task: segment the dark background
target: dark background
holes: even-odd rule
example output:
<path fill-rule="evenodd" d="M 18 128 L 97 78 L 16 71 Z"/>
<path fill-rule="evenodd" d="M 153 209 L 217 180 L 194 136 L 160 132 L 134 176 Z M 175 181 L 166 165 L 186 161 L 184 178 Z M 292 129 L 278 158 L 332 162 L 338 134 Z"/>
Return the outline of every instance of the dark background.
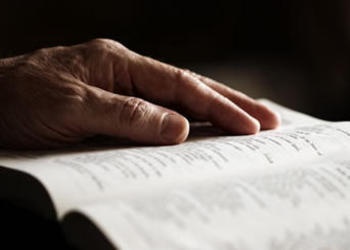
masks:
<path fill-rule="evenodd" d="M 194 1 L 174 0 L 170 1 L 158 0 L 147 0 L 110 1 L 102 0 L 66 1 L 24 1 L 15 0 L 2 2 L 1 20 L 3 36 L 1 40 L 1 53 L 7 55 L 22 53 L 41 47 L 83 42 L 96 37 L 106 37 L 113 38 L 142 53 L 151 55 L 171 61 L 194 61 L 225 60 L 235 58 L 238 53 L 284 52 L 291 49 L 288 26 L 288 4 L 281 5 L 280 1 L 272 0 L 263 3 L 257 0 L 223 1 Z"/>
<path fill-rule="evenodd" d="M 119 41 L 128 47 L 138 52 L 181 67 L 186 67 L 219 80 L 254 97 L 268 97 L 280 103 L 325 119 L 338 120 L 350 120 L 350 113 L 348 109 L 348 95 L 350 88 L 348 75 L 349 69 L 349 27 L 348 8 L 346 0 L 325 1 L 309 0 L 233 0 L 225 1 L 143 0 L 109 1 L 105 0 L 57 1 L 39 1 L 1 0 L 0 5 L 0 57 L 7 57 L 29 52 L 39 48 L 60 45 L 69 45 L 84 42 L 97 37 L 111 38 Z M 36 246 L 36 249 L 47 249 L 55 245 L 59 249 L 64 249 L 66 245 L 57 225 L 49 224 L 28 213 L 23 213 L 4 203 L 0 204 L 2 240 L 15 246 Z M 45 239 L 52 242 L 46 246 Z"/>
<path fill-rule="evenodd" d="M 181 67 L 186 67 L 221 81 L 254 97 L 267 97 L 285 105 L 322 118 L 334 120 L 350 119 L 350 114 L 347 109 L 347 94 L 350 90 L 348 82 L 349 55 L 347 27 L 348 19 L 346 1 L 338 0 L 329 3 L 313 0 L 265 0 L 195 1 L 173 0 L 134 0 L 120 1 L 116 0 L 52 1 L 34 1 L 6 0 L 0 2 L 0 26 L 1 30 L 0 49 L 0 57 L 6 57 L 29 52 L 38 48 L 59 45 L 69 45 L 87 41 L 97 37 L 111 38 L 119 41 L 128 47 L 138 52 Z"/>
<path fill-rule="evenodd" d="M 44 250 L 74 250 L 74 248 L 69 245 L 64 238 L 64 235 L 58 223 L 44 219 L 36 214 L 13 205 L 7 201 L 0 200 L 0 248 L 3 250 L 27 249 Z"/>

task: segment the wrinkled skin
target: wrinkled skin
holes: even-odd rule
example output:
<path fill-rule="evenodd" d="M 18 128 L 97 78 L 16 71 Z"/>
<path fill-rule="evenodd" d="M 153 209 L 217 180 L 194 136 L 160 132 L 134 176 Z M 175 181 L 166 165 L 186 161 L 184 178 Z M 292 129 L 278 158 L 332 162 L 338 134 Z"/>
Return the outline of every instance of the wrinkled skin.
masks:
<path fill-rule="evenodd" d="M 215 125 L 233 134 L 255 134 L 261 129 L 275 128 L 279 123 L 279 117 L 265 106 L 241 93 L 212 80 L 189 71 L 177 68 L 138 54 L 129 50 L 117 42 L 104 39 L 96 39 L 87 43 L 69 47 L 57 47 L 42 49 L 26 55 L 0 60 L 0 146 L 7 148 L 54 148 L 81 141 L 83 139 L 97 134 L 129 139 L 137 142 L 160 145 L 181 143 L 186 139 L 189 132 L 188 120 L 174 109 L 179 110 L 188 117 L 209 121 Z"/>

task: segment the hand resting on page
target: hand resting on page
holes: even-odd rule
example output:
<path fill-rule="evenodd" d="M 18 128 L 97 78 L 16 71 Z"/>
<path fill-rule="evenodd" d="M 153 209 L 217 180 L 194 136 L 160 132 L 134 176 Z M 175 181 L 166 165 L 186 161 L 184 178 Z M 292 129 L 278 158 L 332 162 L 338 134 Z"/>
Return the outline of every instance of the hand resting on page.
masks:
<path fill-rule="evenodd" d="M 245 95 L 213 80 L 183 69 L 178 68 L 135 53 L 117 42 L 105 39 L 96 39 L 89 42 L 69 47 L 57 47 L 41 49 L 29 54 L 0 60 L 0 146 L 7 148 L 54 148 L 81 141 L 85 138 L 99 134 L 128 139 L 142 143 L 160 145 L 181 143 L 186 139 L 189 132 L 189 123 L 185 117 L 208 121 L 231 134 L 255 134 L 261 129 L 275 128 L 279 123 L 279 117 L 268 108 Z"/>

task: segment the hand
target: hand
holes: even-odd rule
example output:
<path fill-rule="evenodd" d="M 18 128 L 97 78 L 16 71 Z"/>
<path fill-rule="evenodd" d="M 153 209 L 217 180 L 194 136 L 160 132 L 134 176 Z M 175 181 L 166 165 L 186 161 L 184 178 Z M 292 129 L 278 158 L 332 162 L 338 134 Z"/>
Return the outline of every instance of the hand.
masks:
<path fill-rule="evenodd" d="M 223 129 L 234 134 L 253 134 L 258 132 L 260 128 L 266 129 L 275 128 L 279 123 L 279 117 L 265 106 L 241 93 L 205 77 L 160 62 L 131 51 L 115 41 L 102 39 L 97 39 L 90 42 L 70 47 L 57 47 L 39 50 L 27 55 L 0 60 L 0 143 L 3 147 L 30 148 L 56 147 L 80 141 L 84 138 L 98 134 L 127 138 L 139 142 L 151 144 L 173 144 L 183 142 L 189 133 L 189 124 L 186 118 L 170 108 L 175 108 L 196 119 L 206 120 Z"/>

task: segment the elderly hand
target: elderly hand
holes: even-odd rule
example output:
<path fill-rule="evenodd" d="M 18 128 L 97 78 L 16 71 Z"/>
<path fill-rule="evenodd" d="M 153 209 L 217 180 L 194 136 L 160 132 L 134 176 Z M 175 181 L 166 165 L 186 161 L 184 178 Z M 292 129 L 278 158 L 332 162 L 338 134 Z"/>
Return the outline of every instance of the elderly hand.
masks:
<path fill-rule="evenodd" d="M 102 39 L 97 39 L 90 42 L 70 47 L 58 47 L 43 49 L 22 56 L 0 60 L 0 146 L 8 148 L 35 148 L 56 147 L 79 141 L 87 137 L 99 134 L 127 138 L 138 142 L 163 145 L 184 142 L 189 132 L 188 120 L 170 107 L 183 112 L 190 117 L 207 121 L 233 134 L 253 134 L 258 132 L 260 128 L 266 129 L 275 128 L 279 123 L 279 117 L 265 106 L 241 93 L 212 80 L 194 73 L 174 67 L 135 53 L 115 41 Z"/>

